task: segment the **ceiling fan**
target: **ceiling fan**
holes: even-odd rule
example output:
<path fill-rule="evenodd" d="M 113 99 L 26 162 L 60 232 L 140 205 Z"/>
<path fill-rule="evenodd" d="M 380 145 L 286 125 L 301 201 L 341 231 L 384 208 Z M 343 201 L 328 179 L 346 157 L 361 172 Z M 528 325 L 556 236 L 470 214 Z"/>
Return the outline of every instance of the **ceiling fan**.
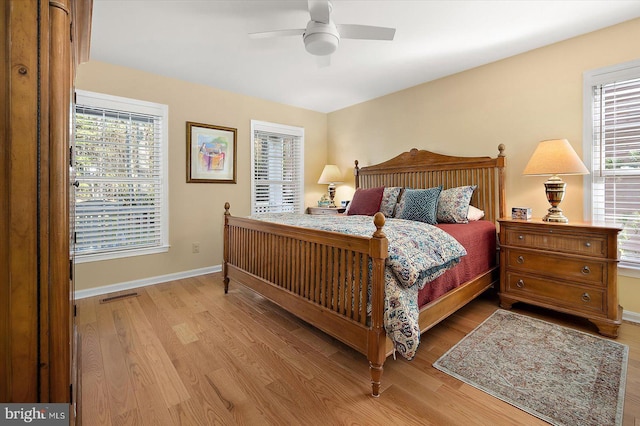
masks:
<path fill-rule="evenodd" d="M 305 48 L 310 54 L 318 56 L 327 56 L 334 53 L 342 39 L 385 40 L 393 40 L 395 33 L 395 28 L 350 24 L 336 24 L 331 20 L 332 4 L 329 0 L 308 0 L 310 19 L 305 29 L 290 29 L 253 33 L 249 34 L 250 37 L 259 38 L 302 35 Z"/>

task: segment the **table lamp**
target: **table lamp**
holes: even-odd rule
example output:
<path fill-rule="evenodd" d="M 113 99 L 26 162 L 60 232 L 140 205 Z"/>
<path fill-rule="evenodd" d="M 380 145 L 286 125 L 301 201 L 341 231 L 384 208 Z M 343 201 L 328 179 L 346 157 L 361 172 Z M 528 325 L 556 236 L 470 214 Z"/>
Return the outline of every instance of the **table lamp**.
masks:
<path fill-rule="evenodd" d="M 562 211 L 558 206 L 564 198 L 565 193 L 566 183 L 557 175 L 566 175 L 589 174 L 589 172 L 570 144 L 567 139 L 555 139 L 540 142 L 529 161 L 523 172 L 524 175 L 549 175 L 551 176 L 545 183 L 547 199 L 551 205 L 547 214 L 543 217 L 543 221 L 567 223 L 568 219 L 563 215 Z"/>
<path fill-rule="evenodd" d="M 335 183 L 342 183 L 342 176 L 337 166 L 335 165 L 325 165 L 322 173 L 318 181 L 318 184 L 328 184 L 328 189 L 330 201 L 329 207 L 334 208 L 336 207 L 334 200 L 335 194 Z"/>

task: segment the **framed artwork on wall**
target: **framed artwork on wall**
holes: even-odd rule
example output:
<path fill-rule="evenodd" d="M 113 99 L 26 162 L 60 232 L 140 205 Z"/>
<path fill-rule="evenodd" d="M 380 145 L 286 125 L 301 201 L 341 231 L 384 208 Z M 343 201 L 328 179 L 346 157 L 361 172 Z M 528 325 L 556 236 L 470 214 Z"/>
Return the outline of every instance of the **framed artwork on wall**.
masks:
<path fill-rule="evenodd" d="M 236 142 L 237 129 L 227 127 L 191 122 L 187 122 L 186 129 L 187 155 L 187 183 L 236 183 Z"/>

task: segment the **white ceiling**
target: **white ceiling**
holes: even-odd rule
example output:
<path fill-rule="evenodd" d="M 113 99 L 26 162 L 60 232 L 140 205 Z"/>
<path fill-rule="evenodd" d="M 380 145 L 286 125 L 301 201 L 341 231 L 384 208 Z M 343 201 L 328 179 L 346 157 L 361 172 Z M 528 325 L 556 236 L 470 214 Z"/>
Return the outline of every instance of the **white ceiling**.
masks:
<path fill-rule="evenodd" d="M 342 40 L 328 67 L 318 67 L 315 57 L 306 52 L 300 36 L 272 39 L 250 39 L 248 33 L 279 29 L 304 28 L 309 19 L 306 0 L 205 1 L 177 0 L 94 0 L 91 48 L 91 59 L 124 66 L 321 112 L 329 112 L 536 48 L 635 18 L 640 17 L 640 0 L 574 0 L 430 1 L 334 0 L 332 18 L 337 24 L 357 24 L 395 27 L 397 31 L 393 41 Z"/>

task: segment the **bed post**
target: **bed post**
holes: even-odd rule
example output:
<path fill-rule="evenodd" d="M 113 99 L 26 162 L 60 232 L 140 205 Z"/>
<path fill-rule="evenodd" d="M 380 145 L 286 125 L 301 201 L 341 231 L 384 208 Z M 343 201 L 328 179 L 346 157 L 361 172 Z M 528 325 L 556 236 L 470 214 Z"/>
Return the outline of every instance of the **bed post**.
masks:
<path fill-rule="evenodd" d="M 228 271 L 227 264 L 229 256 L 229 237 L 228 222 L 230 215 L 229 208 L 230 210 L 230 203 L 225 201 L 224 209 L 225 207 L 224 220 L 224 233 L 223 237 L 224 241 L 223 256 L 223 260 L 222 271 L 223 273 L 224 291 L 226 295 L 228 292 L 229 284 Z"/>
<path fill-rule="evenodd" d="M 358 164 L 359 164 L 358 160 L 356 160 L 354 161 L 355 165 L 354 169 L 355 181 L 355 188 L 358 189 L 359 187 L 359 168 Z"/>
<path fill-rule="evenodd" d="M 378 397 L 380 393 L 380 384 L 383 371 L 383 365 L 386 358 L 386 335 L 384 327 L 385 270 L 385 260 L 388 255 L 388 241 L 385 235 L 382 231 L 385 221 L 384 215 L 378 211 L 374 217 L 374 222 L 376 229 L 370 241 L 369 255 L 372 260 L 372 298 L 371 302 L 372 306 L 371 321 L 368 338 L 368 358 L 370 366 L 371 381 L 372 387 L 372 397 Z"/>
<path fill-rule="evenodd" d="M 498 146 L 499 154 L 497 159 L 498 175 L 499 182 L 498 183 L 499 188 L 498 201 L 499 212 L 498 213 L 498 218 L 506 217 L 506 201 L 505 178 L 505 168 L 506 158 L 504 153 L 505 149 L 505 144 L 499 144 Z"/>

